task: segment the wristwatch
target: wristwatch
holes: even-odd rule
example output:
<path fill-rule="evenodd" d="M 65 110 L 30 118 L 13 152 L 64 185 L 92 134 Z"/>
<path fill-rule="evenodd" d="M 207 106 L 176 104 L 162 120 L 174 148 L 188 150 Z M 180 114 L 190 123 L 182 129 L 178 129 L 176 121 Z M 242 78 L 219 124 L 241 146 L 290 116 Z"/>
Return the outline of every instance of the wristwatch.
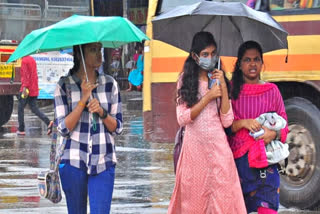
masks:
<path fill-rule="evenodd" d="M 103 112 L 102 116 L 99 117 L 102 119 L 106 119 L 108 117 L 108 113 L 103 107 L 102 110 L 103 108 Z"/>

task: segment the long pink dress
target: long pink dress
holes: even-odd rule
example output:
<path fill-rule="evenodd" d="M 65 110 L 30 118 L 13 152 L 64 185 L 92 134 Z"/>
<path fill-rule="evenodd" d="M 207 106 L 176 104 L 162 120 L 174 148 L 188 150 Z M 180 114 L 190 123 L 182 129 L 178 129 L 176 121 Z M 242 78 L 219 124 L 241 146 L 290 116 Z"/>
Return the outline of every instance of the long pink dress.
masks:
<path fill-rule="evenodd" d="M 226 114 L 218 114 L 216 101 L 212 101 L 206 106 L 194 121 L 191 120 L 190 113 L 190 109 L 184 104 L 177 106 L 177 115 L 178 123 L 182 126 L 186 125 L 184 139 L 182 149 L 177 166 L 175 186 L 167 213 L 178 214 L 247 214 L 244 202 L 236 166 L 223 127 L 227 127 L 231 125 L 233 121 L 233 112 L 231 108 Z M 208 90 L 208 83 L 205 81 L 199 81 L 199 96 L 204 96 Z"/>

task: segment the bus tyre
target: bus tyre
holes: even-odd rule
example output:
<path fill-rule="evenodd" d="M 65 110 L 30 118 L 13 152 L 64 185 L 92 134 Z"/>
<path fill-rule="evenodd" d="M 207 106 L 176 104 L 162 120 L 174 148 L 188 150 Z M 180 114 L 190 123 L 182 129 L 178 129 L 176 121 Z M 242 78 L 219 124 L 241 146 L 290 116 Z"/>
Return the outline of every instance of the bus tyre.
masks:
<path fill-rule="evenodd" d="M 6 123 L 7 123 L 11 116 L 13 109 L 13 95 L 2 95 L 4 96 L 0 96 L 0 103 L 1 107 L 0 114 L 0 127 Z"/>
<path fill-rule="evenodd" d="M 289 144 L 290 154 L 288 158 L 288 164 L 286 168 L 286 175 L 281 175 L 280 190 L 280 203 L 286 207 L 293 207 L 303 209 L 315 209 L 319 207 L 320 203 L 320 155 L 315 153 L 320 151 L 320 111 L 316 106 L 306 99 L 298 97 L 294 97 L 285 101 L 286 110 L 288 117 L 289 134 L 288 134 L 286 142 Z"/>

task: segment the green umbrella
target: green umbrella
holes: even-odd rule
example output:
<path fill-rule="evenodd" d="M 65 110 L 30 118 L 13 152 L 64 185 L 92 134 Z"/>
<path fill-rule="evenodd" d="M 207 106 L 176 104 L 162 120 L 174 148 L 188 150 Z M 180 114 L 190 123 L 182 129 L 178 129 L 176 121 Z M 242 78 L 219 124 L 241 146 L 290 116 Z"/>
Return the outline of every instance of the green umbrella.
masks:
<path fill-rule="evenodd" d="M 125 18 L 121 17 L 102 17 L 86 16 L 74 15 L 70 17 L 50 26 L 33 31 L 24 38 L 7 62 L 8 63 L 16 60 L 24 56 L 36 53 L 45 52 L 70 48 L 75 45 L 97 42 L 101 42 L 104 47 L 115 48 L 131 42 L 140 42 L 144 40 L 149 40 L 149 38 L 133 24 Z"/>

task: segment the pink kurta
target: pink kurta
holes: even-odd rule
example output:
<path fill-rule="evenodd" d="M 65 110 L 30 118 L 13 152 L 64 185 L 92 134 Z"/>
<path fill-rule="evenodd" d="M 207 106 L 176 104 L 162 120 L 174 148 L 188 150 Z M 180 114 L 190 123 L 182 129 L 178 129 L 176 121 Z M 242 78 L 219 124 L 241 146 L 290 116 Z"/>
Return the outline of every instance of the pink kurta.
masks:
<path fill-rule="evenodd" d="M 233 121 L 233 113 L 231 108 L 226 114 L 218 114 L 216 101 L 212 101 L 205 107 L 194 121 L 191 121 L 190 113 L 190 109 L 183 104 L 177 107 L 177 115 L 178 123 L 182 126 L 186 126 L 182 149 L 177 166 L 175 187 L 173 193 L 167 213 L 178 214 L 245 214 L 246 210 L 236 167 L 223 127 L 227 127 L 231 125 Z M 199 96 L 204 96 L 208 90 L 208 83 L 205 81 L 199 81 Z"/>

